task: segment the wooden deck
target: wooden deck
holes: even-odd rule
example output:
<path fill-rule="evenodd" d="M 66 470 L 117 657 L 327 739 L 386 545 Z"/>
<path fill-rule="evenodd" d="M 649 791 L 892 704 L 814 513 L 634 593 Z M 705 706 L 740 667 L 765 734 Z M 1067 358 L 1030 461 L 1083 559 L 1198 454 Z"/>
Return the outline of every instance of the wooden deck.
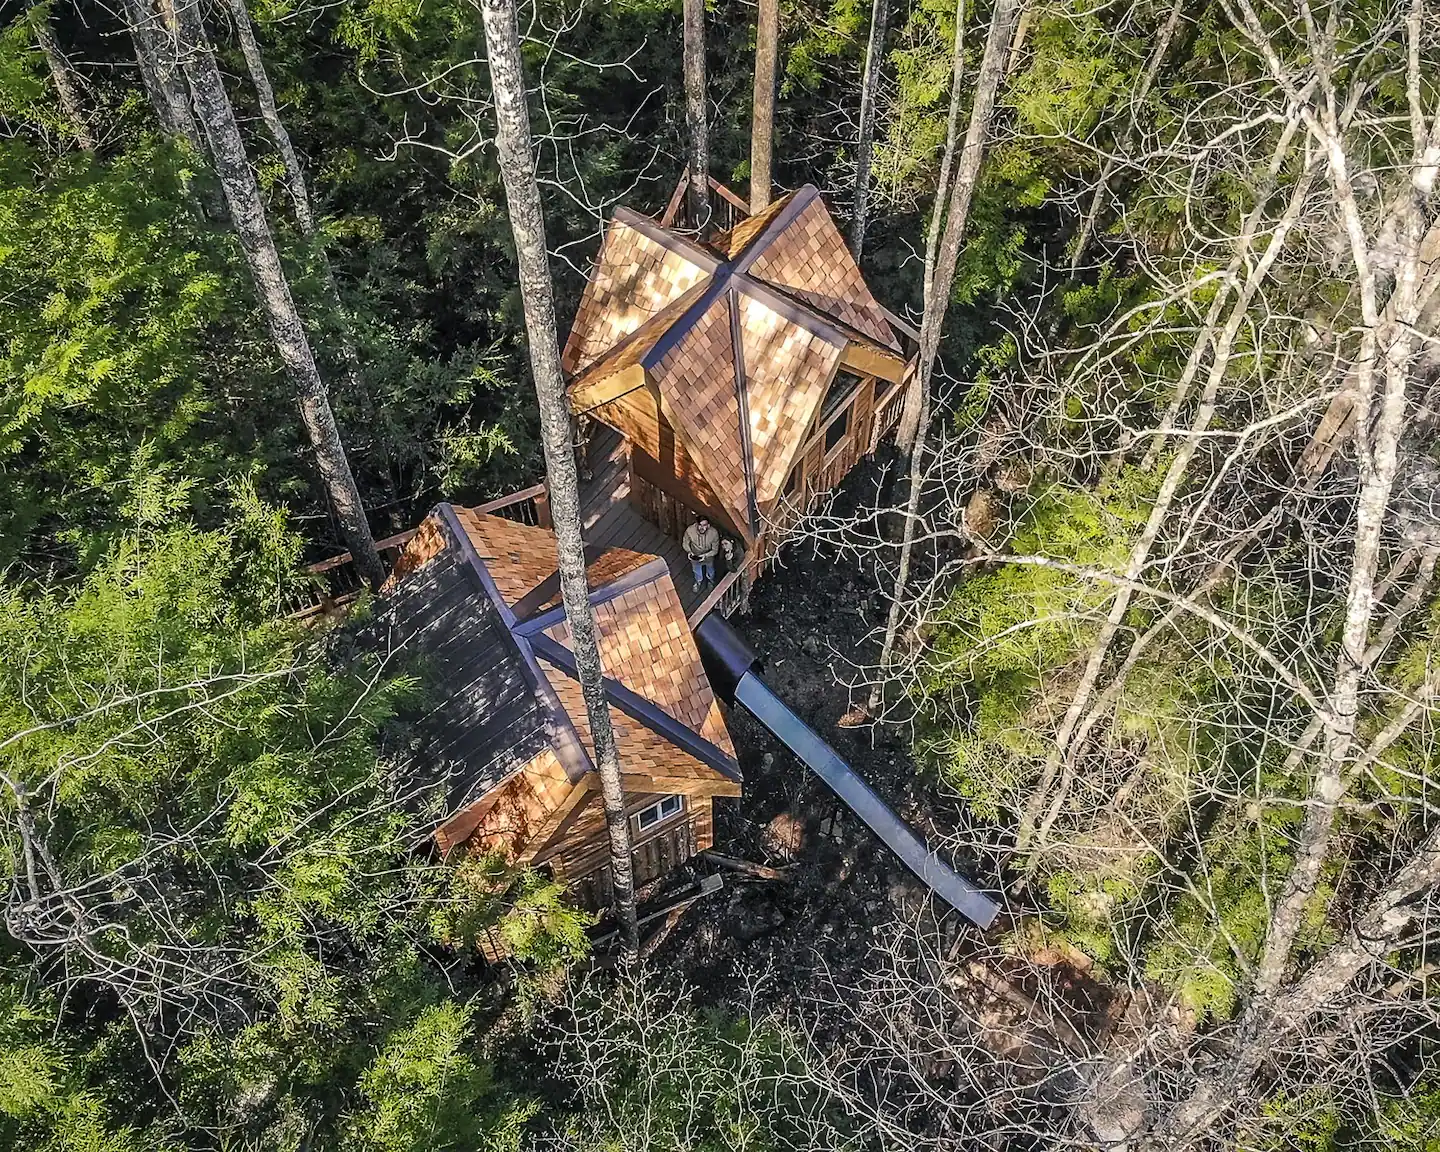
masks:
<path fill-rule="evenodd" d="M 629 503 L 630 482 L 623 439 L 618 432 L 597 422 L 589 446 L 589 458 L 594 477 L 581 483 L 581 506 L 585 541 L 590 544 L 623 548 L 664 557 L 687 617 L 699 606 L 715 585 L 707 585 L 698 592 L 694 590 L 690 564 L 679 541 L 665 534 Z M 717 581 L 725 576 L 723 556 L 717 558 Z"/>

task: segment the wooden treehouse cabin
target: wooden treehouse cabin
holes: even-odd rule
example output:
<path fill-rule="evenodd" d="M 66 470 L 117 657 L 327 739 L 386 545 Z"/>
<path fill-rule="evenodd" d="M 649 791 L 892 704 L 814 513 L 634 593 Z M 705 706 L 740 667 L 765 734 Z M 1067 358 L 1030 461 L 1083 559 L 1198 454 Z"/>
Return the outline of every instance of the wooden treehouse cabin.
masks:
<path fill-rule="evenodd" d="M 750 581 L 762 570 L 797 517 L 845 476 L 897 424 L 913 371 L 916 333 L 872 296 L 816 188 L 806 185 L 754 216 L 737 218 L 738 198 L 714 182 L 733 227 L 706 237 L 672 227 L 681 189 L 660 221 L 620 207 L 611 222 L 563 352 L 572 410 L 588 433 L 582 435 L 592 478 L 581 491 L 588 538 L 641 547 L 670 559 L 692 626 L 717 607 L 725 616 L 747 599 Z M 729 543 L 725 575 L 706 599 L 693 603 L 679 541 L 687 525 L 704 514 Z M 636 511 L 647 526 L 632 523 Z"/>
<path fill-rule="evenodd" d="M 442 503 L 407 541 L 360 637 L 374 651 L 410 653 L 424 677 L 427 706 L 414 741 L 415 770 L 445 784 L 447 813 L 434 834 L 442 852 L 499 850 L 513 862 L 546 867 L 587 905 L 603 909 L 610 901 L 609 847 L 589 725 L 560 598 L 554 534 L 544 528 Z M 648 882 L 712 844 L 712 798 L 740 795 L 740 773 L 721 711 L 712 692 L 665 560 L 620 547 L 590 548 L 587 569 L 631 826 L 637 886 Z"/>
<path fill-rule="evenodd" d="M 916 332 L 875 301 L 815 188 L 806 186 L 748 218 L 738 197 L 711 181 L 719 196 L 715 232 L 674 228 L 681 188 L 659 221 L 622 208 L 611 222 L 562 356 L 586 464 L 581 494 L 589 579 L 630 816 L 637 882 L 644 884 L 712 843 L 712 799 L 740 795 L 741 779 L 728 733 L 691 633 L 709 613 L 733 613 L 798 516 L 840 480 L 897 423 L 913 373 Z M 555 547 L 544 484 L 466 510 L 442 503 L 417 528 L 377 543 L 394 570 L 361 634 L 377 651 L 414 653 L 429 683 L 414 751 L 417 764 L 447 783 L 446 811 L 434 835 L 442 851 L 499 849 L 516 862 L 547 867 L 590 907 L 610 903 L 609 851 L 588 724 L 559 597 Z M 695 589 L 680 537 L 700 514 L 719 527 L 725 545 L 714 590 Z M 312 567 L 328 589 L 302 616 L 343 616 L 360 585 L 346 555 Z"/>

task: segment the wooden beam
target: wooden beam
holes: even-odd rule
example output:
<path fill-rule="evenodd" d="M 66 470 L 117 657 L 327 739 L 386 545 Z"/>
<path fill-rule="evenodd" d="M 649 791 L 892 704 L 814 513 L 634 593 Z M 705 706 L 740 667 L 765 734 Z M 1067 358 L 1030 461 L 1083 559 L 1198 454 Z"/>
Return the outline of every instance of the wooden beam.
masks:
<path fill-rule="evenodd" d="M 907 363 L 904 357 L 897 353 L 860 341 L 851 341 L 846 346 L 841 357 L 841 365 L 861 376 L 871 375 L 885 379 L 893 383 L 899 383 L 904 377 Z"/>
<path fill-rule="evenodd" d="M 638 363 L 620 369 L 592 381 L 576 382 L 570 394 L 571 412 L 578 415 L 586 413 L 599 406 L 610 402 L 644 387 L 646 383 L 644 367 Z"/>
<path fill-rule="evenodd" d="M 701 778 L 658 775 L 623 773 L 622 778 L 625 792 L 652 795 L 679 794 L 698 797 L 730 796 L 737 797 L 743 794 L 741 784 L 718 776 Z"/>

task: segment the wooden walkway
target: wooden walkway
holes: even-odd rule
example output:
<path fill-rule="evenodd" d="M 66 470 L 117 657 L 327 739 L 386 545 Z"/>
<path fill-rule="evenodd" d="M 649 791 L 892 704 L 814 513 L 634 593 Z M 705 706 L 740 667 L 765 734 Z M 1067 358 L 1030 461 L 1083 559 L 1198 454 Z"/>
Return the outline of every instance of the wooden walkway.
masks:
<path fill-rule="evenodd" d="M 696 592 L 689 562 L 679 541 L 665 534 L 629 503 L 629 475 L 623 439 L 617 431 L 596 422 L 589 447 L 589 458 L 594 477 L 581 483 L 581 509 L 585 541 L 591 544 L 623 548 L 664 557 L 687 616 L 693 613 L 714 586 L 709 585 Z M 717 579 L 724 574 L 717 571 Z"/>

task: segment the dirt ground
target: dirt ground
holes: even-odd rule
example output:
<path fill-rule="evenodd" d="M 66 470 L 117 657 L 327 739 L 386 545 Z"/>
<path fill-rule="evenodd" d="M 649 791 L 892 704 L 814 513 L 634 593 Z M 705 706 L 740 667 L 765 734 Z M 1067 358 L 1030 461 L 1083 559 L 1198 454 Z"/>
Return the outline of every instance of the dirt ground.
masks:
<path fill-rule="evenodd" d="M 898 916 L 912 921 L 933 916 L 929 891 L 830 791 L 743 709 L 735 708 L 726 717 L 746 782 L 739 800 L 717 800 L 716 851 L 785 870 L 784 880 L 757 881 L 700 861 L 665 878 L 649 898 L 652 906 L 707 872 L 722 872 L 726 886 L 693 906 L 653 955 L 654 964 L 684 970 L 701 994 L 720 1003 L 739 991 L 754 971 L 767 972 L 766 986 L 782 1004 L 823 969 L 832 977 L 864 968 L 879 930 Z M 911 758 L 909 727 L 875 726 L 839 728 L 837 722 L 862 696 L 855 667 L 879 658 L 870 632 L 884 624 L 886 605 L 874 571 L 807 541 L 794 547 L 755 585 L 749 614 L 730 620 L 762 658 L 762 677 L 782 700 L 837 750 L 900 815 L 924 834 L 967 826 L 964 806 L 925 783 Z M 837 502 L 841 507 L 876 489 L 874 465 L 852 472 Z M 987 889 L 997 884 L 990 861 L 956 859 L 957 867 Z M 948 908 L 938 916 L 947 944 L 974 927 Z"/>

